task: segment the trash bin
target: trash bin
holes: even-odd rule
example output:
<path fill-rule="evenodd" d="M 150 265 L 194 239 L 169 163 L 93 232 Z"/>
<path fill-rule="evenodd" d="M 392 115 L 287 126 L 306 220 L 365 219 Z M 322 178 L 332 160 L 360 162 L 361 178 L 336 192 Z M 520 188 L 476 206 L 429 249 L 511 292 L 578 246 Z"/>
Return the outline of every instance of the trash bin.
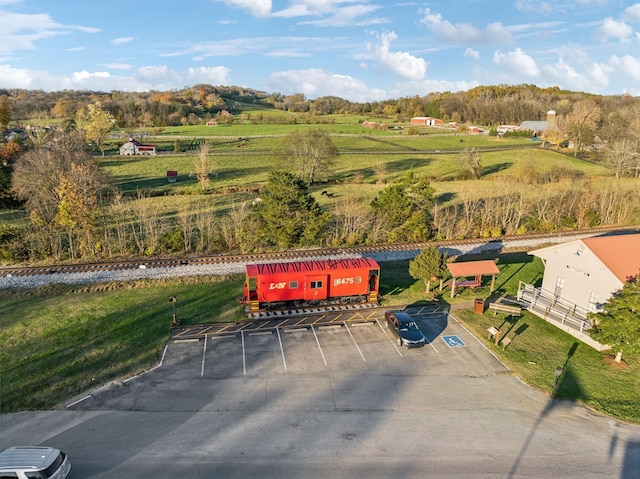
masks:
<path fill-rule="evenodd" d="M 484 312 L 484 300 L 481 298 L 476 298 L 474 302 L 474 313 L 479 314 L 483 314 Z"/>

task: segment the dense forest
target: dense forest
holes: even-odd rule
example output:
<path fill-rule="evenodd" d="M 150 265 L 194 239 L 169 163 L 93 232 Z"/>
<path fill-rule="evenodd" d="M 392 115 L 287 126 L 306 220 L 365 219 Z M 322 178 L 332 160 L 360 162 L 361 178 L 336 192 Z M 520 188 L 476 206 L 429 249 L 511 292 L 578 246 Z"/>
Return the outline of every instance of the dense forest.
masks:
<path fill-rule="evenodd" d="M 31 119 L 77 119 L 85 114 L 88 105 L 98 102 L 113 116 L 117 128 L 176 126 L 201 123 L 218 115 L 225 110 L 236 116 L 248 105 L 260 106 L 315 116 L 348 114 L 395 119 L 399 121 L 416 116 L 430 116 L 452 122 L 477 124 L 491 127 L 503 124 L 518 124 L 526 120 L 543 120 L 548 110 L 555 110 L 560 116 L 569 113 L 577 101 L 588 100 L 603 112 L 603 118 L 615 122 L 615 118 L 608 118 L 629 109 L 640 109 L 638 98 L 627 96 L 600 96 L 551 88 L 539 88 L 533 85 L 499 86 L 481 86 L 468 91 L 433 93 L 423 96 L 406 97 L 378 102 L 357 103 L 337 97 L 327 96 L 309 100 L 301 93 L 285 96 L 279 93 L 270 93 L 232 86 L 215 86 L 203 84 L 175 91 L 125 92 L 120 91 L 100 92 L 67 90 L 55 92 L 31 90 L 0 89 L 0 99 L 4 99 L 3 108 L 10 108 L 12 119 L 17 123 L 23 123 Z M 277 117 L 269 118 L 267 113 L 263 120 L 277 121 Z M 0 114 L 0 127 L 4 116 Z M 292 117 L 284 121 L 297 121 Z"/>

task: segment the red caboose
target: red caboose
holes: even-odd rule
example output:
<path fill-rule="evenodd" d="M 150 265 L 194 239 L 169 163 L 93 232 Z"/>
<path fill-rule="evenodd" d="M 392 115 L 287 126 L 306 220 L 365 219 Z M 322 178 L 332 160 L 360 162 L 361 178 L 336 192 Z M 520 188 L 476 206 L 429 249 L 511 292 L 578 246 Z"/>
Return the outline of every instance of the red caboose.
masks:
<path fill-rule="evenodd" d="M 320 260 L 246 265 L 246 276 L 242 301 L 248 311 L 257 311 L 261 309 L 275 309 L 283 307 L 298 307 L 306 304 L 313 305 L 339 303 L 377 302 L 378 296 L 380 267 L 373 259 L 360 257 L 330 260 Z"/>

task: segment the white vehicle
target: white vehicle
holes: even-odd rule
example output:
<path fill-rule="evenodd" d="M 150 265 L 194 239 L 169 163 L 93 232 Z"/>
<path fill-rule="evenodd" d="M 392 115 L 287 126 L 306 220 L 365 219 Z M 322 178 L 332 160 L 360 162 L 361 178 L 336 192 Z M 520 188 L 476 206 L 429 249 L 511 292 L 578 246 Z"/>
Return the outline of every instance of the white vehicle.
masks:
<path fill-rule="evenodd" d="M 65 453 L 57 449 L 49 447 L 27 446 L 29 447 L 14 447 L 6 449 L 0 453 L 0 479 L 65 479 L 69 477 L 71 469 L 71 465 Z"/>

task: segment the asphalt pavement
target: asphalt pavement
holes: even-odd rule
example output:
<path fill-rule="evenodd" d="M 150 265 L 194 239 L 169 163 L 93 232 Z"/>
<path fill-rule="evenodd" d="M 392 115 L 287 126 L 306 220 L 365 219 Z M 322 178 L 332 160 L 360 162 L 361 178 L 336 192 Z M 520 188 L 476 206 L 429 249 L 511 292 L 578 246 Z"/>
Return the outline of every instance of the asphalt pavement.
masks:
<path fill-rule="evenodd" d="M 123 382 L 115 383 L 76 398 L 60 410 L 0 415 L 0 447 L 22 444 L 50 445 L 67 451 L 73 466 L 73 478 L 238 478 L 406 478 L 443 477 L 638 478 L 640 469 L 640 427 L 609 419 L 571 402 L 556 400 L 525 385 L 447 312 L 435 308 L 412 313 L 430 343 L 421 349 L 400 349 L 381 323 L 339 324 L 293 328 L 170 342 L 157 368 Z"/>

